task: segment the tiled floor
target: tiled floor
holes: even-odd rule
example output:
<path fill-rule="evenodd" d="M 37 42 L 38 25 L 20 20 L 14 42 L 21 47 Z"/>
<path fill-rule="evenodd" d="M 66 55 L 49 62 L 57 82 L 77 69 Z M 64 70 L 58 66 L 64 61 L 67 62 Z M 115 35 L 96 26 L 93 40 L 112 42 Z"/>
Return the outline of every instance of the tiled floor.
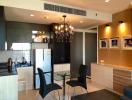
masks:
<path fill-rule="evenodd" d="M 46 99 L 42 99 L 40 95 L 39 94 L 38 90 L 30 90 L 26 91 L 23 91 L 19 92 L 19 100 L 56 100 L 54 96 L 56 95 L 57 98 L 57 91 L 56 93 L 52 92 L 48 95 L 44 98 Z M 95 84 L 89 80 L 87 80 L 87 84 L 88 90 L 87 88 L 88 92 L 92 92 L 97 91 L 103 89 L 102 87 L 96 84 Z M 70 96 L 71 96 L 73 92 L 73 88 L 69 88 L 69 93 L 68 90 L 68 86 L 66 86 L 66 94 L 67 96 L 68 94 L 67 99 L 68 100 L 68 96 L 69 96 L 69 100 L 70 100 Z M 76 90 L 76 95 L 79 94 L 86 93 L 86 90 L 83 90 L 79 87 L 77 87 Z M 62 95 L 62 90 L 60 90 L 60 95 Z M 60 84 L 61 84 L 61 82 L 57 82 Z M 61 99 L 62 100 L 62 96 Z"/>

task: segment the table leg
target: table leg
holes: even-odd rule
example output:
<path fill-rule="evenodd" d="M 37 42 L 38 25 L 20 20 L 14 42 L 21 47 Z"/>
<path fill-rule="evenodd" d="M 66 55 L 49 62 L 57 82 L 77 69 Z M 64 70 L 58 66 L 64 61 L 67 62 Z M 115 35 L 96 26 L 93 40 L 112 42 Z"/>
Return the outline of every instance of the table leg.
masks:
<path fill-rule="evenodd" d="M 65 100 L 65 76 L 63 76 L 63 100 Z"/>

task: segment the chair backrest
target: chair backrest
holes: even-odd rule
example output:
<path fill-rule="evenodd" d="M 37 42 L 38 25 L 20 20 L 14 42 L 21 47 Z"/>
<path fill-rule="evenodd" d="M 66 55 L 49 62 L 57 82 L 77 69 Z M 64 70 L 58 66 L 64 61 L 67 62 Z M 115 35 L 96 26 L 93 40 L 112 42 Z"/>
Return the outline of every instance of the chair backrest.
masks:
<path fill-rule="evenodd" d="M 43 97 L 46 92 L 46 82 L 44 74 L 42 69 L 38 68 L 38 72 L 40 80 L 40 87 L 39 92 L 42 97 Z"/>
<path fill-rule="evenodd" d="M 82 86 L 87 89 L 86 77 L 87 73 L 87 67 L 88 66 L 84 65 L 81 64 L 79 68 L 79 75 L 78 80 L 81 84 L 82 82 Z"/>

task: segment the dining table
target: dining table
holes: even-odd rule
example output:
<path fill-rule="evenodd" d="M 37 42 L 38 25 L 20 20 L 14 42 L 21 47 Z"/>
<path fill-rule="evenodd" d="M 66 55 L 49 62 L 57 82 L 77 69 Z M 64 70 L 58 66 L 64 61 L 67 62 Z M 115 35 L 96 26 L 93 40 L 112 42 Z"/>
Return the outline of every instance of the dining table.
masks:
<path fill-rule="evenodd" d="M 57 76 L 61 77 L 60 78 L 59 82 L 61 79 L 62 81 L 63 85 L 62 83 L 63 91 L 63 100 L 67 99 L 66 98 L 66 81 L 67 79 L 71 79 L 71 75 L 73 77 L 78 77 L 78 74 L 70 74 L 72 73 L 65 71 L 61 71 L 63 72 L 59 72 L 58 71 Z"/>
<path fill-rule="evenodd" d="M 66 87 L 65 83 L 66 79 L 70 79 L 70 73 L 65 72 L 61 72 L 56 75 L 60 76 L 61 79 L 63 83 L 62 87 L 63 85 L 63 100 L 65 100 L 66 96 L 66 89 L 65 85 Z"/>

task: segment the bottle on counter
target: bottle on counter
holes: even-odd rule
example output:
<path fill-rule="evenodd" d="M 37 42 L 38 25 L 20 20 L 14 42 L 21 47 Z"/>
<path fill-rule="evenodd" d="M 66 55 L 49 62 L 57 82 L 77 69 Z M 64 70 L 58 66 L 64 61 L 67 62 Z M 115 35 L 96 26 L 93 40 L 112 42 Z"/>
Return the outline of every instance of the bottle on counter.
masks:
<path fill-rule="evenodd" d="M 8 65 L 8 72 L 11 73 L 12 71 L 12 67 L 13 61 L 12 63 L 12 58 L 8 58 L 7 67 Z"/>

